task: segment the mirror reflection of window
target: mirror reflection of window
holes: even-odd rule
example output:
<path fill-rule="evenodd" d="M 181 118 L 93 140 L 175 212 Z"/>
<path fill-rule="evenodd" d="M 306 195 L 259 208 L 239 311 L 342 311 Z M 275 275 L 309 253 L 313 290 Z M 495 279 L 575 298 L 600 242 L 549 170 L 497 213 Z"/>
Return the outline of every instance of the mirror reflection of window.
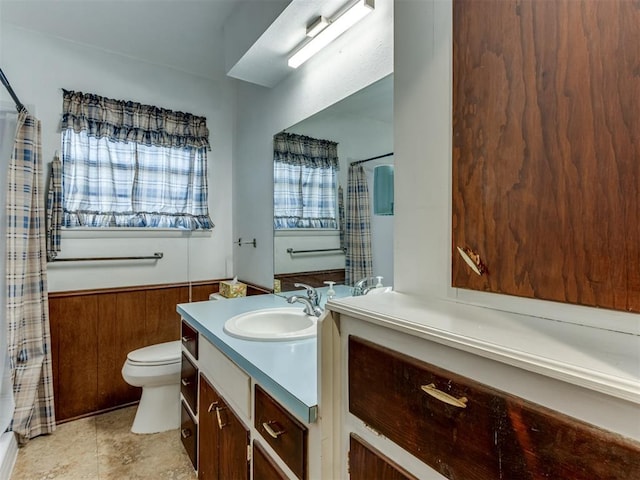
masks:
<path fill-rule="evenodd" d="M 336 142 L 283 132 L 274 137 L 274 229 L 338 229 L 336 197 L 337 172 L 339 168 Z"/>

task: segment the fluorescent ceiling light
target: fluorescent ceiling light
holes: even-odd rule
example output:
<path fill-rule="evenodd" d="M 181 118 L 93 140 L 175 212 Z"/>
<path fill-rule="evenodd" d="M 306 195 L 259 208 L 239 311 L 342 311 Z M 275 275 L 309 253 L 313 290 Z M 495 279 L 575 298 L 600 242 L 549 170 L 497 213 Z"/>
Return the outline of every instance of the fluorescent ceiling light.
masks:
<path fill-rule="evenodd" d="M 329 25 L 295 51 L 288 61 L 288 65 L 293 68 L 297 68 L 322 49 L 359 21 L 374 9 L 373 0 L 358 0 L 357 2 L 335 18 L 330 21 Z"/>
<path fill-rule="evenodd" d="M 324 17 L 320 16 L 311 24 L 307 27 L 306 34 L 307 37 L 312 37 L 312 38 L 316 36 L 331 23 Z"/>

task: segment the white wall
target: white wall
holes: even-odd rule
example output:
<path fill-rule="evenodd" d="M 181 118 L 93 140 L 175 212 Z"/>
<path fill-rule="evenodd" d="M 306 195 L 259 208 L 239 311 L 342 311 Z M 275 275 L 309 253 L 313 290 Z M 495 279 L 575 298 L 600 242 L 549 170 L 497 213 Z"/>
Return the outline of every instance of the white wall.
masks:
<path fill-rule="evenodd" d="M 275 88 L 269 89 L 246 84 L 239 87 L 234 168 L 234 238 L 257 238 L 257 248 L 235 247 L 236 270 L 241 278 L 265 286 L 272 286 L 273 262 L 272 138 L 274 134 L 302 120 L 391 73 L 393 68 L 393 0 L 377 0 L 374 12 L 294 72 Z"/>
<path fill-rule="evenodd" d="M 185 234 L 134 233 L 84 234 L 63 235 L 61 256 L 102 256 L 147 255 L 157 251 L 164 253 L 164 259 L 154 262 L 53 263 L 48 265 L 49 291 L 56 291 L 222 278 L 232 275 L 231 220 L 230 202 L 232 197 L 231 172 L 235 81 L 223 77 L 216 82 L 164 67 L 154 65 L 3 24 L 0 36 L 3 69 L 23 103 L 35 106 L 35 113 L 42 123 L 42 140 L 43 162 L 50 162 L 56 150 L 60 150 L 59 124 L 62 106 L 62 88 L 98 94 L 112 98 L 129 100 L 206 116 L 212 148 L 208 155 L 209 175 L 210 214 L 216 226 L 211 234 L 195 234 L 191 238 Z"/>
<path fill-rule="evenodd" d="M 395 138 L 395 193 L 396 197 L 394 270 L 395 290 L 418 295 L 431 295 L 511 311 L 637 334 L 640 332 L 640 316 L 606 310 L 451 288 L 451 169 L 452 147 L 451 143 L 452 121 L 452 0 L 395 0 L 394 116 Z"/>

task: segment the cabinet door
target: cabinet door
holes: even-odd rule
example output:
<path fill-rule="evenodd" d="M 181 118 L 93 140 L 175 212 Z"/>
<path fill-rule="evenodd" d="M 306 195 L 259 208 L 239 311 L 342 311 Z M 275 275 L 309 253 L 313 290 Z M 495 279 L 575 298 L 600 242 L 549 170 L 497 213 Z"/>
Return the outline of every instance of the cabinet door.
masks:
<path fill-rule="evenodd" d="M 351 434 L 350 441 L 349 464 L 349 476 L 351 480 L 368 480 L 372 479 L 381 480 L 415 480 L 417 479 L 375 450 L 356 435 Z"/>
<path fill-rule="evenodd" d="M 253 447 L 253 480 L 287 480 L 288 478 L 269 456 L 264 449 L 258 442 L 254 440 Z"/>
<path fill-rule="evenodd" d="M 588 1 L 566 0 L 454 0 L 453 5 L 453 286 L 499 293 L 636 312 L 640 311 L 640 265 L 638 261 L 640 238 L 640 161 L 640 117 L 637 113 L 640 84 L 638 80 L 639 49 L 628 47 L 640 45 L 640 12 L 637 2 L 625 0 Z M 475 251 L 488 270 L 482 277 L 473 273 L 457 252 L 457 246 Z"/>
<path fill-rule="evenodd" d="M 220 397 L 203 375 L 200 375 L 199 400 L 200 404 L 198 458 L 199 456 L 198 477 L 201 480 L 217 480 L 219 476 L 218 450 L 220 430 L 218 426 L 215 408 L 220 405 Z"/>
<path fill-rule="evenodd" d="M 249 444 L 249 431 L 204 376 L 200 376 L 200 412 L 199 463 L 198 476 L 200 480 L 223 480 L 228 479 L 241 480 L 249 478 L 248 448 Z"/>
<path fill-rule="evenodd" d="M 249 431 L 226 403 L 221 398 L 219 411 L 221 420 L 220 444 L 219 452 L 220 466 L 220 480 L 233 479 L 241 480 L 249 478 L 249 463 L 248 459 L 249 437 Z"/>

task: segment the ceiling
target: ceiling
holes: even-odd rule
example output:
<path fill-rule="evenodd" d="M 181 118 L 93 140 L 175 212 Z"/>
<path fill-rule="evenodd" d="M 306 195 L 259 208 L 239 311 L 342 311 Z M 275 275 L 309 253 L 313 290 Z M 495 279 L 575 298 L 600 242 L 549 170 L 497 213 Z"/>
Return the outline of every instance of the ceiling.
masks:
<path fill-rule="evenodd" d="M 234 8 L 249 0 L 0 0 L 3 22 L 82 44 L 160 65 L 167 66 L 207 78 L 215 78 L 224 73 L 224 50 L 221 46 L 223 40 L 222 27 Z"/>
<path fill-rule="evenodd" d="M 330 17 L 343 7 L 345 0 L 0 0 L 2 22 L 81 44 L 159 65 L 166 66 L 206 78 L 217 79 L 226 74 L 236 78 L 272 88 L 292 71 L 286 64 L 288 54 L 305 38 L 305 26 L 320 15 Z"/>

